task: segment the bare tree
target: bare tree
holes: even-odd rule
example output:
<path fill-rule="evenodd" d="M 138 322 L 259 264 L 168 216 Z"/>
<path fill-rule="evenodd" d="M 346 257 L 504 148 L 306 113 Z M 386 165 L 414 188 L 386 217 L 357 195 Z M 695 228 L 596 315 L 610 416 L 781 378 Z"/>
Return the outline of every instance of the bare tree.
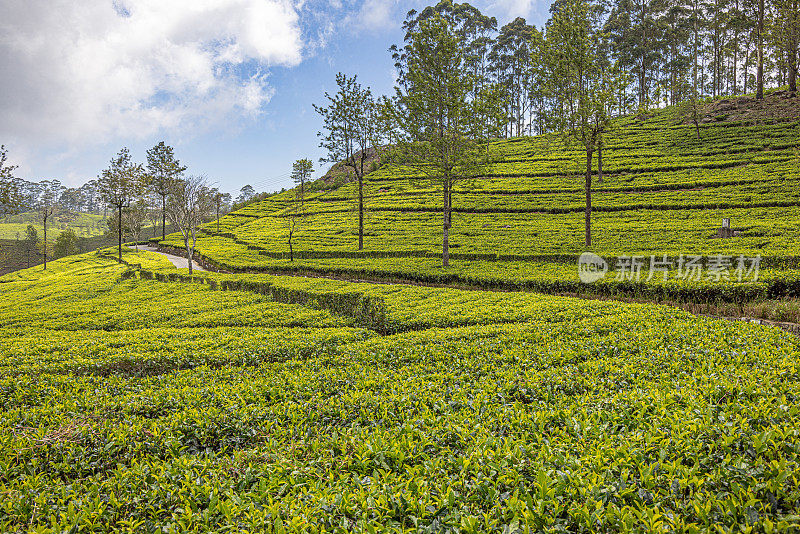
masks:
<path fill-rule="evenodd" d="M 47 182 L 40 197 L 38 210 L 43 220 L 44 236 L 42 244 L 44 267 L 45 271 L 47 268 L 47 249 L 48 245 L 47 238 L 47 230 L 48 222 L 56 212 L 57 208 L 57 187 L 51 187 L 51 182 Z"/>
<path fill-rule="evenodd" d="M 175 226 L 179 229 L 182 235 L 187 253 L 189 271 L 190 275 L 193 270 L 193 257 L 196 241 L 198 228 L 213 211 L 214 203 L 211 189 L 205 176 L 187 176 L 186 178 L 175 180 L 172 185 L 167 199 L 166 208 L 167 215 Z"/>

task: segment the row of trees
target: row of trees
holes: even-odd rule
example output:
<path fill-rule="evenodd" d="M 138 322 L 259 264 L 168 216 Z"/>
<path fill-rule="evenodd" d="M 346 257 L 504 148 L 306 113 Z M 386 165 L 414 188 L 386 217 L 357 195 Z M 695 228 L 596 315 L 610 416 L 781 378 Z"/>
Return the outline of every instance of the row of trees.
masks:
<path fill-rule="evenodd" d="M 602 173 L 602 146 L 613 117 L 626 112 L 626 92 L 629 80 L 619 62 L 608 55 L 610 44 L 597 4 L 586 0 L 557 0 L 544 30 L 534 37 L 504 38 L 495 43 L 488 37 L 493 22 L 468 4 L 441 3 L 420 13 L 411 10 L 404 25 L 407 31 L 404 46 L 392 48 L 398 76 L 394 96 L 375 99 L 368 88 L 362 88 L 355 76 L 337 75 L 337 94 L 326 94 L 326 106 L 314 106 L 325 122 L 320 145 L 329 152 L 324 161 L 342 161 L 352 169 L 358 185 L 359 250 L 363 248 L 363 182 L 367 157 L 382 152 L 393 162 L 413 168 L 415 172 L 441 187 L 443 205 L 443 266 L 449 266 L 449 232 L 451 227 L 452 195 L 455 183 L 480 177 L 495 160 L 487 141 L 511 132 L 524 133 L 523 119 L 512 117 L 513 129 L 508 124 L 508 109 L 528 110 L 516 92 L 496 81 L 497 75 L 491 66 L 492 54 L 501 49 L 524 55 L 541 68 L 535 82 L 537 93 L 548 106 L 543 129 L 561 132 L 567 141 L 581 146 L 586 152 L 586 245 L 591 246 L 591 192 L 593 155 L 598 153 L 598 167 Z M 516 66 L 508 69 L 515 76 Z"/>
<path fill-rule="evenodd" d="M 674 105 L 704 96 L 737 95 L 753 91 L 763 96 L 764 87 L 787 85 L 792 93 L 796 92 L 800 27 L 800 0 L 599 0 L 586 3 L 591 32 L 602 37 L 595 52 L 604 63 L 618 65 L 620 70 L 630 74 L 619 89 L 618 99 L 621 111 L 627 113 L 668 104 Z M 550 23 L 540 30 L 520 17 L 497 29 L 497 21 L 469 4 L 443 0 L 436 5 L 408 13 L 405 23 L 405 46 L 392 46 L 393 59 L 402 82 L 407 64 L 411 35 L 419 31 L 423 21 L 436 17 L 444 19 L 460 43 L 463 53 L 463 67 L 476 82 L 475 91 L 490 90 L 501 104 L 493 124 L 505 137 L 553 131 L 552 118 L 557 102 L 550 98 L 547 85 L 553 67 L 548 58 Z M 572 9 L 570 0 L 556 0 L 550 9 L 553 16 Z"/>
<path fill-rule="evenodd" d="M 123 237 L 126 231 L 138 242 L 143 224 L 141 207 L 156 204 L 161 216 L 162 240 L 166 234 L 166 222 L 168 218 L 182 235 L 189 263 L 189 273 L 193 270 L 192 262 L 199 226 L 216 214 L 218 219 L 231 201 L 230 195 L 210 186 L 207 179 L 203 176 L 185 175 L 186 167 L 176 158 L 171 147 L 161 142 L 147 152 L 147 166 L 134 162 L 128 148 L 123 148 L 111 161 L 109 167 L 102 172 L 97 181 L 100 197 L 105 204 L 114 210 L 115 215 L 111 220 L 116 229 L 118 240 L 118 254 L 121 262 Z"/>

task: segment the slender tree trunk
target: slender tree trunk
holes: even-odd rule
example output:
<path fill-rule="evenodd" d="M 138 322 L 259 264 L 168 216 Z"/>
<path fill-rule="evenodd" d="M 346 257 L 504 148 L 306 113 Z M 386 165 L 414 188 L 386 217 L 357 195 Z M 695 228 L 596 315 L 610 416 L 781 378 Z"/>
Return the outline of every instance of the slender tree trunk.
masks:
<path fill-rule="evenodd" d="M 162 194 L 162 241 L 165 240 L 166 213 L 165 207 L 166 201 L 166 196 Z"/>
<path fill-rule="evenodd" d="M 46 215 L 43 219 L 44 232 L 43 251 L 44 265 L 44 270 L 48 269 L 47 268 L 47 216 Z"/>
<path fill-rule="evenodd" d="M 602 140 L 598 144 L 598 183 L 603 183 L 603 170 L 602 147 Z"/>
<path fill-rule="evenodd" d="M 217 231 L 219 234 L 220 230 L 220 220 L 219 222 L 220 216 L 220 206 L 218 203 L 216 207 L 217 223 Z"/>
<path fill-rule="evenodd" d="M 587 166 L 585 184 L 586 199 L 585 218 L 585 243 L 586 247 L 591 247 L 591 198 L 592 172 L 592 150 L 590 147 L 587 151 Z"/>
<path fill-rule="evenodd" d="M 187 257 L 189 273 L 191 276 L 192 272 L 192 250 L 190 246 L 189 247 L 188 239 L 185 240 L 185 245 L 187 252 Z"/>
<path fill-rule="evenodd" d="M 192 260 L 193 256 L 193 251 L 195 243 L 194 235 L 194 231 L 192 231 L 192 245 L 190 248 L 189 241 L 189 236 L 185 240 L 185 244 L 187 251 L 187 255 L 189 274 L 191 275 L 193 271 L 193 264 Z"/>
<path fill-rule="evenodd" d="M 788 81 L 789 91 L 793 97 L 797 91 L 797 72 L 798 68 L 797 61 L 797 43 L 793 38 L 789 44 L 787 52 Z M 795 31 L 795 28 L 790 28 L 790 31 Z"/>
<path fill-rule="evenodd" d="M 796 96 L 797 90 L 798 58 L 798 39 L 800 39 L 800 8 L 797 1 L 791 3 L 791 20 L 789 23 L 789 35 L 790 33 L 788 56 L 788 80 L 789 90 L 792 96 Z"/>
<path fill-rule="evenodd" d="M 444 193 L 443 226 L 443 252 L 442 259 L 443 267 L 449 267 L 449 232 L 451 224 L 450 219 L 451 206 L 450 205 L 450 189 L 451 185 L 448 180 L 445 180 L 443 190 L 444 188 Z"/>
<path fill-rule="evenodd" d="M 757 82 L 756 99 L 763 99 L 764 86 L 763 59 L 763 43 L 764 21 L 764 0 L 759 0 L 758 11 L 758 26 L 757 28 L 758 42 L 757 77 Z"/>
<path fill-rule="evenodd" d="M 118 207 L 118 250 L 119 262 L 122 263 L 122 249 L 121 251 L 123 229 L 122 212 L 122 207 L 121 203 Z"/>
<path fill-rule="evenodd" d="M 290 256 L 290 261 L 293 262 L 293 252 L 292 239 L 293 233 L 294 227 L 293 229 L 294 222 L 290 220 L 289 240 L 288 240 Z"/>
<path fill-rule="evenodd" d="M 364 212 L 363 189 L 363 162 L 362 164 L 362 171 L 358 177 L 358 196 L 359 224 L 358 247 L 358 251 L 363 250 L 364 232 L 363 228 L 364 222 Z"/>

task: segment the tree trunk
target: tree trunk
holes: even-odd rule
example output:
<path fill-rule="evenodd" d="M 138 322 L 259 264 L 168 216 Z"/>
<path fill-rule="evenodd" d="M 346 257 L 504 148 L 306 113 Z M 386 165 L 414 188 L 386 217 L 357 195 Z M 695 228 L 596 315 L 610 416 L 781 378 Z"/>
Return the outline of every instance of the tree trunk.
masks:
<path fill-rule="evenodd" d="M 44 265 L 44 270 L 48 269 L 47 268 L 47 217 L 45 216 L 43 221 L 44 231 L 43 251 Z"/>
<path fill-rule="evenodd" d="M 220 220 L 219 222 L 220 216 L 220 207 L 218 203 L 217 206 L 216 212 L 217 218 L 217 231 L 219 234 L 220 230 Z"/>
<path fill-rule="evenodd" d="M 797 46 L 795 42 L 790 42 L 788 51 L 787 52 L 788 74 L 788 81 L 789 91 L 792 96 L 795 96 L 797 91 L 797 51 Z M 790 31 L 794 31 L 792 28 Z"/>
<path fill-rule="evenodd" d="M 444 193 L 443 226 L 443 250 L 442 261 L 443 267 L 449 267 L 449 241 L 450 219 L 450 213 L 451 209 L 450 202 L 450 187 L 451 185 L 447 179 L 444 183 Z"/>
<path fill-rule="evenodd" d="M 187 255 L 189 274 L 191 275 L 193 270 L 192 267 L 192 263 L 193 249 L 194 248 L 190 247 L 188 238 L 187 238 L 183 241 L 185 241 L 185 246 L 187 251 Z"/>
<path fill-rule="evenodd" d="M 290 229 L 289 236 L 289 240 L 288 240 L 290 256 L 290 261 L 293 262 L 293 254 L 292 239 L 293 229 Z"/>
<path fill-rule="evenodd" d="M 763 99 L 764 86 L 763 59 L 763 42 L 764 20 L 764 0 L 759 0 L 758 11 L 758 22 L 757 33 L 758 37 L 757 82 L 756 99 Z"/>
<path fill-rule="evenodd" d="M 364 214 L 363 189 L 363 162 L 362 165 L 362 171 L 358 177 L 358 200 L 359 220 L 358 251 L 363 250 L 363 244 L 364 238 L 363 234 Z"/>
<path fill-rule="evenodd" d="M 591 247 L 591 196 L 592 174 L 592 148 L 587 149 L 587 166 L 585 184 L 586 199 L 585 218 L 585 243 L 586 247 Z"/>
<path fill-rule="evenodd" d="M 166 196 L 162 196 L 162 241 L 165 240 L 165 235 L 166 215 L 165 207 L 166 201 Z"/>
<path fill-rule="evenodd" d="M 118 207 L 118 250 L 119 262 L 122 263 L 122 252 L 121 248 L 122 240 L 123 229 L 122 212 L 122 206 L 121 203 Z"/>
<path fill-rule="evenodd" d="M 598 145 L 598 183 L 603 183 L 603 170 L 602 147 L 602 140 Z"/>

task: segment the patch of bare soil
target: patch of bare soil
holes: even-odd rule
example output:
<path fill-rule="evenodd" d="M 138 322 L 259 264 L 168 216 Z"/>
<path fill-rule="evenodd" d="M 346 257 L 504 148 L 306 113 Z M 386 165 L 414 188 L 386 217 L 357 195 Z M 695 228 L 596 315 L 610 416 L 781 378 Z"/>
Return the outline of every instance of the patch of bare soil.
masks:
<path fill-rule="evenodd" d="M 787 91 L 775 91 L 765 94 L 763 100 L 758 100 L 753 96 L 731 97 L 713 101 L 700 107 L 700 123 L 704 124 L 716 122 L 733 121 L 791 120 L 800 119 L 800 96 L 793 96 Z M 691 118 L 687 115 L 684 122 L 691 123 Z"/>

